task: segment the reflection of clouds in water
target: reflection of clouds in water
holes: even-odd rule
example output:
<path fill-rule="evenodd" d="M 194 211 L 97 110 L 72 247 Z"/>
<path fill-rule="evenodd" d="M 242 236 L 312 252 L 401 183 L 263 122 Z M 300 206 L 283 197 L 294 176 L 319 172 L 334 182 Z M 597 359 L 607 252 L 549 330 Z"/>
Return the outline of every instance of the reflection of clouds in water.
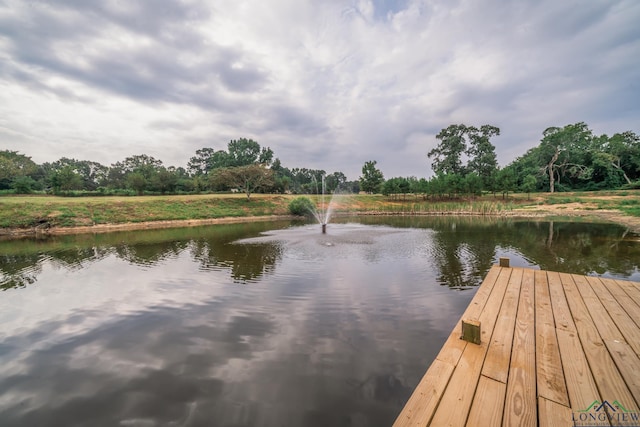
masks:
<path fill-rule="evenodd" d="M 291 253 L 310 242 L 294 245 L 280 244 L 283 254 L 275 272 L 248 286 L 234 285 L 227 271 L 206 270 L 185 251 L 150 267 L 125 263 L 112 255 L 75 272 L 45 267 L 39 285 L 3 295 L 9 311 L 0 313 L 3 346 L 0 387 L 12 391 L 1 398 L 3 425 L 37 425 L 50 416 L 63 425 L 114 425 L 141 425 L 168 424 L 211 425 L 211 419 L 231 425 L 389 425 L 438 350 L 470 296 L 451 300 L 449 291 L 434 285 L 435 272 L 424 271 L 422 251 L 411 251 L 410 246 L 429 238 L 429 232 L 381 233 L 365 244 L 321 245 L 307 246 L 304 250 L 323 254 L 301 258 Z M 370 250 L 378 251 L 376 262 L 367 261 Z M 23 311 L 17 303 L 31 303 Z"/>

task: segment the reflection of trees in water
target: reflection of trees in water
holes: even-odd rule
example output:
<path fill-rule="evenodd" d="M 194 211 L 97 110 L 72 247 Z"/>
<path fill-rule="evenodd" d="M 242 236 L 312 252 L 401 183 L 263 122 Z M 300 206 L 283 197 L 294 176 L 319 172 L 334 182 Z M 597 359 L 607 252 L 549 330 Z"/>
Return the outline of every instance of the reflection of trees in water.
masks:
<path fill-rule="evenodd" d="M 257 244 L 236 244 L 214 240 L 201 241 L 201 240 L 193 242 L 192 249 L 192 253 L 195 259 L 199 261 L 203 268 L 208 270 L 213 269 L 228 268 L 231 272 L 231 277 L 235 280 L 241 282 L 246 282 L 253 281 L 265 274 L 273 272 L 277 262 L 282 256 L 282 248 L 278 245 L 273 243 Z"/>
<path fill-rule="evenodd" d="M 543 269 L 581 274 L 606 273 L 627 277 L 637 271 L 640 258 L 640 246 L 624 228 L 606 224 L 506 220 L 497 218 L 461 217 L 407 217 L 379 218 L 362 218 L 363 223 L 385 224 L 396 227 L 411 227 L 430 228 L 434 230 L 432 257 L 425 262 L 434 262 L 440 272 L 439 281 L 456 289 L 478 285 L 494 261 L 498 248 L 516 252 Z M 27 239 L 0 242 L 0 289 L 22 287 L 36 282 L 45 262 L 69 270 L 75 270 L 112 254 L 134 265 L 154 265 L 168 258 L 175 257 L 186 251 L 206 269 L 228 270 L 235 281 L 249 282 L 273 271 L 282 254 L 283 248 L 276 244 L 232 244 L 237 239 L 252 236 L 273 228 L 273 223 L 249 223 L 197 228 L 156 230 L 98 235 L 65 236 L 42 239 Z"/>
<path fill-rule="evenodd" d="M 489 224 L 473 224 L 468 221 L 458 222 L 454 220 L 445 225 L 434 237 L 433 248 L 433 260 L 440 272 L 438 279 L 441 283 L 453 288 L 463 289 L 472 286 L 478 286 L 482 281 L 484 276 L 491 266 L 495 257 L 496 247 L 490 236 L 495 225 Z"/>
<path fill-rule="evenodd" d="M 638 270 L 640 258 L 640 245 L 635 241 L 629 238 L 628 230 L 621 227 L 604 224 L 557 222 L 514 222 L 514 228 L 519 238 L 510 245 L 515 247 L 528 258 L 545 270 L 560 271 L 581 274 L 595 273 L 600 274 L 607 272 L 623 276 L 629 276 Z M 506 237 L 502 235 L 501 240 L 506 242 Z"/>
<path fill-rule="evenodd" d="M 188 246 L 189 241 L 164 241 L 166 242 L 145 243 L 130 245 L 132 244 L 122 244 L 115 247 L 114 249 L 117 256 L 135 265 L 153 265 L 158 263 L 163 260 L 177 256 Z"/>
<path fill-rule="evenodd" d="M 39 260 L 39 256 L 2 255 L 0 258 L 0 273 L 3 273 L 0 277 L 0 289 L 6 290 L 6 289 L 23 287 L 36 282 L 38 274 L 42 272 L 42 266 Z"/>
<path fill-rule="evenodd" d="M 24 287 L 24 286 L 35 283 L 39 274 L 41 274 L 44 263 L 50 263 L 56 267 L 68 270 L 77 270 L 83 268 L 88 263 L 94 262 L 103 258 L 111 252 L 113 248 L 85 247 L 72 247 L 64 246 L 62 248 L 44 253 L 39 252 L 33 253 L 17 253 L 0 256 L 0 289 L 6 289 Z"/>
<path fill-rule="evenodd" d="M 497 218 L 440 216 L 436 217 L 396 217 L 383 220 L 385 224 L 398 227 L 426 227 L 436 231 L 434 236 L 433 261 L 441 273 L 439 278 L 443 283 L 455 288 L 478 285 L 494 261 L 499 248 L 507 252 L 517 252 L 531 263 L 547 270 L 585 274 L 602 274 L 606 272 L 627 278 L 639 269 L 640 245 L 625 228 L 609 224 L 549 221 L 533 221 Z M 368 221 L 381 223 L 378 218 Z"/>
<path fill-rule="evenodd" d="M 194 228 L 155 230 L 97 235 L 64 236 L 41 239 L 26 239 L 0 242 L 0 284 L 0 289 L 18 288 L 35 283 L 42 272 L 42 266 L 46 263 L 69 270 L 80 269 L 88 263 L 97 261 L 111 254 L 134 265 L 151 266 L 170 258 L 177 257 L 187 249 L 191 251 L 192 256 L 206 268 L 228 269 L 233 279 L 243 282 L 253 280 L 268 272 L 272 271 L 277 261 L 281 256 L 281 249 L 272 244 L 256 245 L 238 245 L 230 243 L 240 238 L 256 235 L 273 227 L 273 223 L 247 223 Z"/>

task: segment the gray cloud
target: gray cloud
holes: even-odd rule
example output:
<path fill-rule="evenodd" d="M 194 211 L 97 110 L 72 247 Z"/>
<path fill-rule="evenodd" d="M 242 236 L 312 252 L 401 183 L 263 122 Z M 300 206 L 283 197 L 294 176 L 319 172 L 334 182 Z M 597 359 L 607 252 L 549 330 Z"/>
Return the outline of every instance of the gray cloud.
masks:
<path fill-rule="evenodd" d="M 507 4 L 493 0 L 466 2 L 414 0 L 386 0 L 330 1 L 315 5 L 278 0 L 265 4 L 250 0 L 235 2 L 192 0 L 153 2 L 13 1 L 0 4 L 0 82 L 5 90 L 0 95 L 0 114 L 4 131 L 3 148 L 17 149 L 41 162 L 81 153 L 89 159 L 113 163 L 131 154 L 132 141 L 167 164 L 184 165 L 199 145 L 223 148 L 231 138 L 250 137 L 271 148 L 286 166 L 344 171 L 350 179 L 356 179 L 365 160 L 376 159 L 387 177 L 402 175 L 428 176 L 430 169 L 426 153 L 436 144 L 435 133 L 452 123 L 495 124 L 503 130 L 494 143 L 503 166 L 538 143 L 544 128 L 585 120 L 597 134 L 635 130 L 640 120 L 640 69 L 638 62 L 640 4 L 632 0 L 613 2 L 522 2 Z M 33 116 L 47 117 L 47 125 L 35 125 Z"/>

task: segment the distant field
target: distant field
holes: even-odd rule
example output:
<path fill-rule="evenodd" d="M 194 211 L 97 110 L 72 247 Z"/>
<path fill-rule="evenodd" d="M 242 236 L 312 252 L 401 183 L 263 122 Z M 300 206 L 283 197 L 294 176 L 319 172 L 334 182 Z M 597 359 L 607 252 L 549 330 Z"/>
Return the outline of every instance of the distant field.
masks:
<path fill-rule="evenodd" d="M 156 221 L 173 221 L 256 216 L 287 215 L 290 200 L 299 196 L 289 195 L 271 195 L 253 194 L 249 202 L 244 194 L 232 194 L 214 195 L 201 195 L 149 196 L 124 197 L 120 196 L 97 197 L 17 196 L 0 196 L 0 229 L 22 229 L 36 227 L 73 227 L 103 224 L 117 224 Z M 485 195 L 474 199 L 433 200 L 411 195 L 392 198 L 379 195 L 360 195 L 336 196 L 332 204 L 336 212 L 344 213 L 393 214 L 420 214 L 439 213 L 493 215 L 523 213 L 534 211 L 558 214 L 592 213 L 601 210 L 613 210 L 640 218 L 640 190 L 612 192 L 551 193 L 520 194 L 510 195 L 504 200 L 501 195 Z M 323 196 L 308 196 L 318 205 L 322 204 Z M 328 204 L 331 196 L 324 196 L 324 203 Z"/>

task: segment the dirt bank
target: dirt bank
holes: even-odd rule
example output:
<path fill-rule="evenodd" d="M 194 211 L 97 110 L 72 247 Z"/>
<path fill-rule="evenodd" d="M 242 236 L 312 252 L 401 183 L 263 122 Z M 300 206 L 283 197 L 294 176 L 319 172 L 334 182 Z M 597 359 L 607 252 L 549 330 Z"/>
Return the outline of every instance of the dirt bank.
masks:
<path fill-rule="evenodd" d="M 230 217 L 210 219 L 177 220 L 163 221 L 153 221 L 113 224 L 101 224 L 85 226 L 63 227 L 36 227 L 25 229 L 0 229 L 0 238 L 6 238 L 45 235 L 58 235 L 104 233 L 115 231 L 120 231 L 188 227 L 217 224 L 280 220 L 292 219 L 296 217 L 289 215 L 274 215 L 272 216 L 260 216 Z M 640 234 L 640 218 L 627 215 L 615 210 L 594 209 L 582 203 L 567 203 L 569 204 L 545 205 L 515 209 L 508 212 L 502 212 L 497 216 L 532 218 L 579 217 L 596 222 L 606 222 L 615 223 L 628 227 L 630 231 Z M 394 215 L 389 212 L 376 212 L 372 211 L 349 215 Z M 434 212 L 422 213 L 422 214 L 431 215 L 465 215 L 459 211 L 454 214 L 445 212 L 438 213 Z"/>
<path fill-rule="evenodd" d="M 103 233 L 120 231 L 172 228 L 177 227 L 188 227 L 219 224 L 280 220 L 292 219 L 296 217 L 285 215 L 276 215 L 272 216 L 260 216 L 232 217 L 208 219 L 179 220 L 163 221 L 152 221 L 131 223 L 111 224 L 100 224 L 88 226 L 58 227 L 41 228 L 37 227 L 25 229 L 0 229 L 0 237 L 18 237 L 44 235 L 58 235 Z"/>

